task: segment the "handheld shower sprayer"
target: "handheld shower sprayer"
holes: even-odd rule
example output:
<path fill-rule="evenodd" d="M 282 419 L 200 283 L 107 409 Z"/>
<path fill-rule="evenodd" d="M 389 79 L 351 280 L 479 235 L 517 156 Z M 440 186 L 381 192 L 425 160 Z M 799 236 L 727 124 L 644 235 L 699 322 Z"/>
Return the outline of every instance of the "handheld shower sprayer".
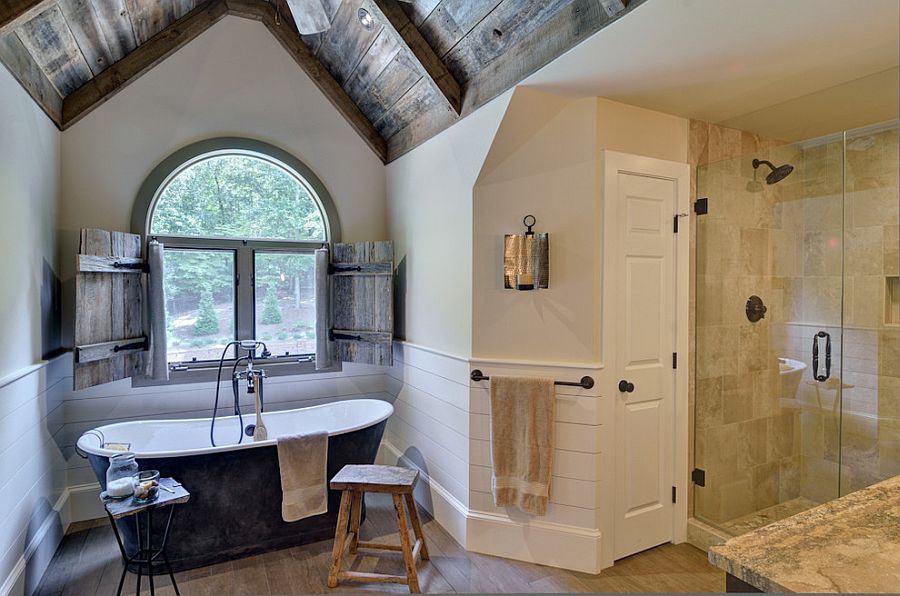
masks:
<path fill-rule="evenodd" d="M 257 350 L 263 348 L 259 357 L 264 359 L 272 356 L 264 342 L 253 340 L 230 341 L 224 348 L 219 361 L 213 414 L 210 427 L 210 441 L 212 446 L 216 446 L 214 435 L 214 429 L 217 415 L 222 371 L 228 350 L 234 345 L 248 353 L 244 356 L 240 356 L 235 359 L 232 369 L 232 387 L 234 402 L 234 414 L 238 416 L 239 422 L 239 434 L 238 443 L 242 442 L 244 434 L 243 418 L 239 400 L 239 387 L 240 381 L 246 379 L 248 394 L 254 394 L 256 398 L 256 408 L 257 418 L 253 433 L 254 440 L 266 440 L 267 429 L 262 422 L 261 414 L 263 406 L 263 380 L 265 376 L 265 370 L 253 368 L 254 360 Z M 238 371 L 239 366 L 244 362 L 248 363 L 245 371 Z"/>

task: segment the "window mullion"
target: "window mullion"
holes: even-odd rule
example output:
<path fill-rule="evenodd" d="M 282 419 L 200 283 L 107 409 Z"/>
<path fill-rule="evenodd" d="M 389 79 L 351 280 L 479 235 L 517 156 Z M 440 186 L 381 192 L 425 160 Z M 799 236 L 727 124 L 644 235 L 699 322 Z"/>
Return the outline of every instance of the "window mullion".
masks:
<path fill-rule="evenodd" d="M 242 247 L 236 250 L 237 261 L 236 265 L 238 278 L 237 293 L 236 324 L 237 340 L 254 339 L 254 278 L 253 249 L 248 247 Z"/>

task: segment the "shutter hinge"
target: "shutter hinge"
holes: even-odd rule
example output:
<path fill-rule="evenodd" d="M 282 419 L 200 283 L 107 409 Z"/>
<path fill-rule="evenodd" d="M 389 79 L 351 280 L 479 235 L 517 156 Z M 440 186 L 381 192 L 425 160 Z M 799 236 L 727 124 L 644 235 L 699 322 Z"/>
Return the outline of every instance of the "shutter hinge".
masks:
<path fill-rule="evenodd" d="M 672 367 L 673 369 L 677 369 L 677 352 L 673 352 L 672 355 Z"/>
<path fill-rule="evenodd" d="M 676 503 L 677 501 L 677 488 L 674 486 L 672 486 L 672 503 Z"/>
<path fill-rule="evenodd" d="M 705 470 L 696 468 L 691 472 L 691 479 L 694 484 L 698 486 L 705 487 Z"/>
<path fill-rule="evenodd" d="M 708 213 L 708 198 L 698 198 L 694 204 L 694 212 L 698 215 L 704 215 Z"/>

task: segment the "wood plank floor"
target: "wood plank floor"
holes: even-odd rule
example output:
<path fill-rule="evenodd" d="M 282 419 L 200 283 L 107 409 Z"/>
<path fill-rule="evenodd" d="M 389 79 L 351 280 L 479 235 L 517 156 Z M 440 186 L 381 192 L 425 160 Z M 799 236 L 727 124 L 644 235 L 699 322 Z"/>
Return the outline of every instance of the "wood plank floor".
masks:
<path fill-rule="evenodd" d="M 461 548 L 443 528 L 423 512 L 423 524 L 432 560 L 419 563 L 419 581 L 423 592 L 508 593 L 619 592 L 724 592 L 724 574 L 709 564 L 703 552 L 687 544 L 661 546 L 621 560 L 597 576 L 468 552 Z M 329 590 L 325 584 L 330 563 L 332 540 L 264 554 L 175 574 L 181 593 L 186 596 L 238 594 L 245 595 L 337 593 L 408 593 L 405 586 L 378 584 L 342 584 L 338 589 Z M 59 547 L 36 593 L 40 596 L 61 595 L 114 594 L 122 567 L 115 540 L 106 519 L 74 525 Z M 362 539 L 399 543 L 392 506 L 387 495 L 367 495 L 368 516 L 361 529 Z M 361 552 L 349 568 L 361 571 L 403 574 L 403 563 L 400 554 L 380 552 L 370 554 Z M 157 594 L 169 596 L 175 593 L 168 578 L 157 576 L 156 581 Z M 128 575 L 123 593 L 134 594 L 134 575 Z M 148 593 L 145 577 L 143 593 Z"/>

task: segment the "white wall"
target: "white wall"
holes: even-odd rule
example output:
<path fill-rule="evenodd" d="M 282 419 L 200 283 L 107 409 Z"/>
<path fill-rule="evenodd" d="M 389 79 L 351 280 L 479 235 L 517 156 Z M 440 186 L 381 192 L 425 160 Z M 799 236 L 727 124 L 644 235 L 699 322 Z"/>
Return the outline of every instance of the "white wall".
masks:
<path fill-rule="evenodd" d="M 603 98 L 597 98 L 597 132 L 598 148 L 662 159 L 684 163 L 688 163 L 689 120 L 684 118 L 657 111 L 637 107 Z"/>
<path fill-rule="evenodd" d="M 335 201 L 345 241 L 387 239 L 384 166 L 261 23 L 228 16 L 62 134 L 62 202 L 60 214 L 60 255 L 66 297 L 64 313 L 71 314 L 73 265 L 79 229 L 85 226 L 129 231 L 133 204 L 140 185 L 153 168 L 178 148 L 203 139 L 224 136 L 242 136 L 262 140 L 283 148 L 308 165 L 321 179 Z M 65 321 L 64 330 L 69 338 L 71 322 Z"/>
<path fill-rule="evenodd" d="M 7 71 L 0 67 L 0 205 L 3 215 L 0 219 L 0 268 L 0 325 L 4 338 L 0 345 L 0 378 L 39 361 L 42 355 L 41 294 L 45 264 L 56 270 L 54 229 L 56 225 L 60 156 L 59 133 L 51 122 Z"/>
<path fill-rule="evenodd" d="M 387 166 L 387 188 L 390 238 L 395 242 L 395 260 L 398 265 L 399 290 L 394 296 L 400 305 L 396 322 L 397 334 L 409 342 L 463 357 L 471 355 L 472 321 L 472 191 L 486 154 L 511 96 L 511 91 L 497 98 L 471 115 Z"/>
<path fill-rule="evenodd" d="M 526 88 L 517 88 L 477 181 L 474 193 L 473 355 L 477 358 L 530 360 L 544 362 L 590 363 L 599 361 L 599 213 L 597 164 L 596 99 L 571 100 Z M 550 288 L 531 292 L 511 291 L 503 288 L 503 235 L 524 233 L 523 218 L 527 213 L 536 216 L 535 231 L 550 233 Z"/>
<path fill-rule="evenodd" d="M 55 508 L 64 489 L 63 458 L 52 437 L 60 423 L 62 411 L 57 369 L 49 370 L 40 360 L 58 333 L 52 317 L 42 317 L 42 289 L 50 291 L 56 267 L 54 230 L 56 226 L 59 164 L 59 132 L 5 69 L 0 70 L 0 204 L 4 216 L 0 220 L 0 314 L 0 422 L 0 465 L 0 593 L 22 594 L 36 586 L 61 537 L 64 520 Z"/>

